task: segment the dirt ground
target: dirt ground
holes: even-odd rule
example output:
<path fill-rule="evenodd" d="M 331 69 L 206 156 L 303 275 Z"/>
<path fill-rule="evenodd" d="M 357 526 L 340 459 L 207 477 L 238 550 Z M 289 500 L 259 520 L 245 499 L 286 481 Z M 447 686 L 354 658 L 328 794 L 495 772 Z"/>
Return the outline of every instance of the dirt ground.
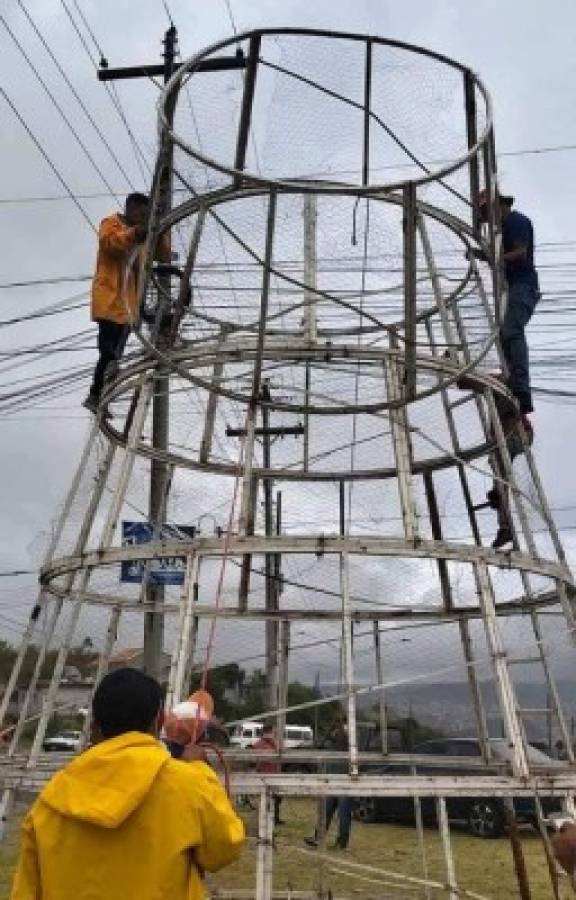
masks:
<path fill-rule="evenodd" d="M 400 873 L 420 878 L 423 874 L 423 863 L 415 827 L 399 825 L 354 823 L 349 851 L 344 853 L 328 849 L 320 856 L 306 848 L 302 838 L 313 831 L 316 808 L 313 802 L 296 800 L 283 803 L 282 816 L 286 824 L 278 828 L 275 838 L 274 871 L 274 887 L 278 890 L 324 890 L 325 896 L 348 897 L 358 900 L 425 900 L 445 900 L 449 895 L 444 891 L 432 890 L 427 894 L 424 888 L 406 883 L 402 886 L 388 873 Z M 451 832 L 459 886 L 493 900 L 512 900 L 520 896 L 514 874 L 509 839 L 487 840 L 473 837 L 455 826 Z M 208 879 L 207 889 L 217 897 L 218 888 L 250 888 L 254 886 L 256 850 L 256 812 L 242 810 L 250 839 L 239 863 Z M 530 880 L 531 900 L 549 900 L 553 897 L 541 841 L 535 832 L 528 829 L 521 832 L 523 849 Z M 13 828 L 7 840 L 0 848 L 0 900 L 7 900 L 17 851 L 17 828 Z M 441 845 L 436 829 L 431 827 L 425 830 L 426 861 L 430 879 L 445 883 L 446 879 Z M 379 872 L 351 868 L 350 863 L 357 863 L 385 871 Z M 562 898 L 570 898 L 567 885 L 562 885 Z"/>

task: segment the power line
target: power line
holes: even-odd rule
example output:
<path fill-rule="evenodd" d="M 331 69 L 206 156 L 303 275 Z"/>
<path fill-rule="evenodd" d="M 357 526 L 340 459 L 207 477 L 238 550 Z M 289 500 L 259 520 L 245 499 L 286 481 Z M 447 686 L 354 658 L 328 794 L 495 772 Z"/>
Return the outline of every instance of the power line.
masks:
<path fill-rule="evenodd" d="M 87 213 L 79 202 L 64 178 L 45 150 L 40 142 L 22 116 L 16 106 L 8 95 L 4 88 L 0 85 L 0 91 L 5 100 L 12 110 L 14 114 L 50 167 L 78 209 L 85 220 L 93 231 L 97 234 L 97 230 Z"/>
<path fill-rule="evenodd" d="M 224 0 L 227 8 L 228 14 L 232 28 L 236 37 L 238 35 L 238 31 L 232 10 L 231 4 L 230 0 Z"/>
<path fill-rule="evenodd" d="M 3 16 L 0 16 L 0 20 L 17 48 L 46 94 L 69 130 L 80 148 L 102 181 L 109 191 L 113 190 L 110 183 L 84 142 L 72 124 L 70 120 L 33 63 L 26 51 L 14 33 L 11 29 Z"/>
<path fill-rule="evenodd" d="M 107 139 L 90 112 L 49 45 L 21 0 L 17 0 L 19 6 L 48 54 L 83 111 L 86 117 L 96 132 L 120 171 L 132 189 L 136 188 L 128 174 Z M 116 197 L 116 191 L 111 194 Z"/>
<path fill-rule="evenodd" d="M 8 289 L 33 286 L 59 284 L 82 281 L 87 281 L 91 279 L 92 275 L 65 275 L 63 276 L 55 276 L 44 278 L 40 278 L 0 283 L 0 289 Z"/>
<path fill-rule="evenodd" d="M 108 95 L 128 134 L 140 173 L 145 183 L 151 171 L 150 167 L 132 131 L 114 85 L 110 86 L 105 81 L 104 86 Z M 98 65 L 65 0 L 60 0 L 70 22 L 95 70 L 98 71 Z M 73 0 L 76 9 L 82 21 L 101 57 L 101 64 L 106 62 L 103 52 L 86 18 L 75 0 Z M 148 169 L 148 174 L 144 169 L 142 160 Z"/>
<path fill-rule="evenodd" d="M 161 0 L 162 5 L 165 11 L 170 25 L 173 26 L 174 22 L 172 14 L 168 5 L 167 0 Z"/>

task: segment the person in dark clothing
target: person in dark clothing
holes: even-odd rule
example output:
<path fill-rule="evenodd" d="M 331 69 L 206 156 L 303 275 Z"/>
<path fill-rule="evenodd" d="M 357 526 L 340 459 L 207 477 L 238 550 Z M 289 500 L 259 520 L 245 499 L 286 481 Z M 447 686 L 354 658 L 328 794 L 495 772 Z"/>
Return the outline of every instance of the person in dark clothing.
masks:
<path fill-rule="evenodd" d="M 513 209 L 514 197 L 499 195 L 499 204 L 501 219 L 503 258 L 508 292 L 506 309 L 500 330 L 500 340 L 508 371 L 508 383 L 511 391 L 517 399 L 522 415 L 533 411 L 529 372 L 529 356 L 525 333 L 525 328 L 531 318 L 540 296 L 538 275 L 534 265 L 534 235 L 532 222 L 527 216 Z M 487 193 L 482 191 L 479 198 L 480 218 L 485 221 L 487 217 Z"/>
<path fill-rule="evenodd" d="M 275 756 L 269 760 L 260 760 L 256 765 L 256 772 L 264 774 L 279 774 L 281 771 L 281 764 L 278 758 L 279 745 L 276 736 L 274 726 L 268 723 L 263 726 L 262 735 L 252 746 L 251 749 L 257 751 L 271 751 Z M 284 824 L 280 817 L 280 810 L 282 798 L 279 796 L 274 796 L 274 823 L 276 826 Z"/>
<path fill-rule="evenodd" d="M 327 835 L 335 814 L 338 812 L 338 835 L 333 845 L 333 849 L 347 850 L 349 844 L 352 821 L 352 799 L 348 797 L 334 797 L 326 797 L 323 814 L 323 823 L 318 823 L 313 836 L 305 838 L 305 842 L 308 846 L 316 848 L 319 842 L 319 836 L 323 829 Z M 319 745 L 320 749 L 339 751 L 348 751 L 349 747 L 348 738 L 343 722 L 338 718 L 333 724 L 325 738 Z M 327 763 L 326 772 L 332 774 L 346 774 L 348 770 L 347 760 Z"/>

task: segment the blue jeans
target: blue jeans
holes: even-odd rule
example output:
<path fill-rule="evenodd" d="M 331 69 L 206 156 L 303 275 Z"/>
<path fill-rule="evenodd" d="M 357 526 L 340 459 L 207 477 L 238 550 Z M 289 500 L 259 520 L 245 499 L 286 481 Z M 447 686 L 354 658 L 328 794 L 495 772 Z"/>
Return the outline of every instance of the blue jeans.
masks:
<path fill-rule="evenodd" d="M 350 836 L 352 817 L 352 802 L 351 798 L 345 797 L 328 797 L 326 801 L 325 813 L 326 819 L 326 831 L 327 833 L 337 809 L 338 811 L 338 821 L 339 825 L 337 843 L 340 847 L 344 848 L 348 846 Z"/>
<path fill-rule="evenodd" d="M 507 306 L 503 322 L 500 331 L 500 338 L 503 352 L 509 372 L 508 384 L 512 392 L 518 399 L 522 413 L 530 413 L 533 409 L 530 385 L 528 348 L 525 336 L 525 327 L 531 318 L 540 295 L 537 287 L 521 281 L 509 285 Z"/>

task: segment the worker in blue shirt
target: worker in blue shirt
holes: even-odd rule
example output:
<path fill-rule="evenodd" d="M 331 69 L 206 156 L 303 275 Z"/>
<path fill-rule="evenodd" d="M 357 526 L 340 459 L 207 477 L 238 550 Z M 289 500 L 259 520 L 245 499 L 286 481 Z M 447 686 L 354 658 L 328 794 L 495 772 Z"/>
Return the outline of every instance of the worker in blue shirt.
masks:
<path fill-rule="evenodd" d="M 499 195 L 499 204 L 501 219 L 503 260 L 508 291 L 506 309 L 500 330 L 500 340 L 508 371 L 507 384 L 519 403 L 520 412 L 523 416 L 533 411 L 529 372 L 529 359 L 525 328 L 533 313 L 540 296 L 538 277 L 534 264 L 534 236 L 532 222 L 527 216 L 513 209 L 514 197 Z M 487 195 L 483 190 L 479 197 L 480 216 L 484 222 L 487 218 Z"/>

